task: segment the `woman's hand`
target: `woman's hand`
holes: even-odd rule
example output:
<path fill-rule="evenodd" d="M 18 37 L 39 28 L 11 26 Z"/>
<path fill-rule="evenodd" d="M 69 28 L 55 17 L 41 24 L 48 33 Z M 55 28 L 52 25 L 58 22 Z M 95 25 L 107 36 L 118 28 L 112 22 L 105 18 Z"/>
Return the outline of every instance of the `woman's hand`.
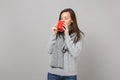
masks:
<path fill-rule="evenodd" d="M 65 35 L 69 35 L 69 29 L 67 24 L 65 22 L 64 24 L 64 28 L 63 26 L 64 33 Z"/>
<path fill-rule="evenodd" d="M 52 33 L 55 34 L 57 33 L 57 29 L 56 24 L 52 27 Z"/>

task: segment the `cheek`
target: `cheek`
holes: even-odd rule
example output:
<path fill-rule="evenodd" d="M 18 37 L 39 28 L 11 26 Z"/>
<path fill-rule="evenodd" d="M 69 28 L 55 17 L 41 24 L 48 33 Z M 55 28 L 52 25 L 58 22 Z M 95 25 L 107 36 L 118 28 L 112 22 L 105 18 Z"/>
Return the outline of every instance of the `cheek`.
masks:
<path fill-rule="evenodd" d="M 65 23 L 69 26 L 71 23 L 71 21 L 65 21 Z"/>

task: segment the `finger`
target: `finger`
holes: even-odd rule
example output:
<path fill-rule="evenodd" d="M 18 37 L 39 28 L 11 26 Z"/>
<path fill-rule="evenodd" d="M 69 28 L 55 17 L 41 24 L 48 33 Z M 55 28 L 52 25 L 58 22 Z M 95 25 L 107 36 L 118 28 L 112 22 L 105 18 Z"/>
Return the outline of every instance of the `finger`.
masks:
<path fill-rule="evenodd" d="M 52 27 L 53 32 L 54 31 L 57 31 L 57 28 L 56 27 Z"/>
<path fill-rule="evenodd" d="M 63 27 L 61 28 L 65 31 L 66 30 L 65 27 Z"/>
<path fill-rule="evenodd" d="M 68 27 L 66 23 L 64 23 L 64 26 L 67 30 L 68 28 Z"/>
<path fill-rule="evenodd" d="M 57 28 L 54 28 L 53 31 L 57 31 Z"/>
<path fill-rule="evenodd" d="M 52 28 L 56 28 L 57 26 L 55 23 Z"/>

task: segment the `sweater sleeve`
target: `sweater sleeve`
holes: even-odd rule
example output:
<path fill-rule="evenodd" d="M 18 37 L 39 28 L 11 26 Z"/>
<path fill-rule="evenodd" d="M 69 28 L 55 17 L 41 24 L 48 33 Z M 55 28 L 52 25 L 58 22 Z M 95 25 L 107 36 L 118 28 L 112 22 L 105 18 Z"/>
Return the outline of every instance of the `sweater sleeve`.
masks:
<path fill-rule="evenodd" d="M 68 49 L 71 55 L 75 58 L 80 54 L 82 46 L 82 40 L 81 40 L 76 43 L 74 43 L 72 39 L 71 40 L 70 36 L 66 35 L 65 38 L 66 43 L 68 47 Z"/>
<path fill-rule="evenodd" d="M 54 34 L 50 36 L 48 43 L 48 53 L 51 54 L 52 54 L 52 52 L 55 47 L 56 39 L 56 35 Z"/>

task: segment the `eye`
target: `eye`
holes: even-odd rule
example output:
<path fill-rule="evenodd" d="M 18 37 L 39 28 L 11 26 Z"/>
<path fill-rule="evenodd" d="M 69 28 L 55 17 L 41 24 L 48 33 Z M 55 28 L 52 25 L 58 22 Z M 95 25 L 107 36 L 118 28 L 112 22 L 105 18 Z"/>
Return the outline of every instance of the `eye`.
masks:
<path fill-rule="evenodd" d="M 65 17 L 65 21 L 66 20 L 69 18 Z"/>
<path fill-rule="evenodd" d="M 66 17 L 63 17 L 59 20 L 68 20 L 70 18 Z"/>

